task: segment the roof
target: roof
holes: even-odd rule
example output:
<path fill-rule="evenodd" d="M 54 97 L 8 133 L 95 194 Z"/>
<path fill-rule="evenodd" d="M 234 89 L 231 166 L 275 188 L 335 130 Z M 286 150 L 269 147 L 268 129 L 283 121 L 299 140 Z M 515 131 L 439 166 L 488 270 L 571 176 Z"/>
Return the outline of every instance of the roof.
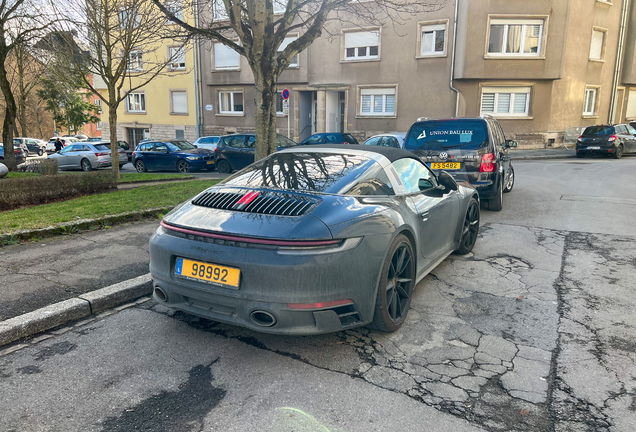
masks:
<path fill-rule="evenodd" d="M 363 153 L 377 153 L 387 158 L 391 163 L 399 159 L 408 158 L 416 159 L 422 161 L 417 156 L 410 152 L 405 150 L 391 147 L 367 145 L 357 145 L 335 144 L 330 145 L 326 144 L 324 145 L 307 145 L 290 147 L 284 150 L 286 152 L 302 152 L 304 153 L 325 151 L 337 149 L 343 150 L 343 152 L 349 152 L 353 151 Z"/>

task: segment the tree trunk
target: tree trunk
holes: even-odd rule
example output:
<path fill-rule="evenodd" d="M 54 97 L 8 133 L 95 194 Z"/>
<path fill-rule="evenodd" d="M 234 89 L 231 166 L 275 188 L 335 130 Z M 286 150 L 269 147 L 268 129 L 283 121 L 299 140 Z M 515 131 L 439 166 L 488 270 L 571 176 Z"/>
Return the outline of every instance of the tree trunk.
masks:
<path fill-rule="evenodd" d="M 109 106 L 109 124 L 110 138 L 111 148 L 112 170 L 114 176 L 117 181 L 120 177 L 119 166 L 119 160 L 117 132 L 117 105 L 118 104 L 114 103 Z"/>
<path fill-rule="evenodd" d="M 2 141 L 4 144 L 4 163 L 11 172 L 17 170 L 17 164 L 14 152 L 13 141 L 13 132 L 15 128 L 16 108 L 16 104 L 11 87 L 9 83 L 5 66 L 6 54 L 6 46 L 0 47 L 0 85 L 5 101 L 5 116 L 3 124 L 2 137 Z"/>
<path fill-rule="evenodd" d="M 256 114 L 255 123 L 256 133 L 255 156 L 255 162 L 277 151 L 276 142 L 276 100 L 277 94 L 276 79 L 272 77 L 262 77 L 255 80 L 256 102 Z"/>

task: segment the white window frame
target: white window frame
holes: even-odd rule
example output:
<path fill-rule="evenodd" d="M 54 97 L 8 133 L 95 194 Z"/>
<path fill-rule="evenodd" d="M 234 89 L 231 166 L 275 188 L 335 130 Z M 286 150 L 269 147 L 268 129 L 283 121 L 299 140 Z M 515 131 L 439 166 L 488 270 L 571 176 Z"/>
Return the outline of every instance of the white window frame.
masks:
<path fill-rule="evenodd" d="M 448 20 L 441 21 L 430 21 L 418 23 L 418 44 L 416 58 L 446 57 L 447 53 L 446 51 L 448 32 Z M 424 51 L 425 48 L 424 43 L 424 33 L 433 31 L 433 51 Z M 434 51 L 435 47 L 435 41 L 437 36 L 437 32 L 444 30 L 444 47 L 443 51 Z"/>
<path fill-rule="evenodd" d="M 187 115 L 189 114 L 188 105 L 188 97 L 187 90 L 185 89 L 171 89 L 170 91 L 169 89 L 170 103 L 170 114 L 173 115 Z M 176 93 L 182 93 L 185 95 L 186 101 L 186 110 L 182 112 L 180 111 L 175 111 L 174 107 L 174 103 L 173 96 Z"/>
<path fill-rule="evenodd" d="M 597 117 L 597 109 L 600 92 L 600 86 L 586 86 L 585 91 L 584 103 L 583 112 L 583 117 Z M 589 104 L 589 98 L 592 94 L 592 111 L 587 111 Z"/>
<path fill-rule="evenodd" d="M 219 90 L 218 93 L 218 113 L 228 115 L 244 115 L 245 109 L 245 96 L 243 90 Z M 239 93 L 243 95 L 243 111 L 234 111 L 234 95 Z M 230 95 L 230 111 L 223 111 L 222 95 L 227 93 L 231 94 Z"/>
<path fill-rule="evenodd" d="M 165 3 L 166 10 L 167 8 L 169 12 L 170 12 L 177 18 L 181 20 L 183 20 L 183 6 L 182 1 L 178 0 L 173 0 L 175 1 L 170 1 Z M 167 18 L 166 17 L 166 21 L 170 24 L 175 24 L 174 22 Z"/>
<path fill-rule="evenodd" d="M 240 70 L 240 54 L 229 47 L 220 42 L 214 42 L 212 45 L 212 59 L 213 71 L 221 71 L 236 70 Z M 230 65 L 232 66 L 220 66 L 220 67 L 216 65 L 216 45 L 221 45 L 229 50 L 231 50 L 235 53 L 238 58 L 238 62 L 236 66 Z M 237 42 L 239 41 L 234 41 Z"/>
<path fill-rule="evenodd" d="M 594 26 L 592 29 L 591 39 L 590 43 L 589 58 L 588 56 L 589 61 L 598 62 L 605 62 L 606 45 L 607 43 L 608 29 L 603 28 Z M 594 42 L 594 35 L 596 32 L 601 33 L 603 37 L 601 48 L 600 57 L 598 58 L 592 57 L 592 50 Z"/>
<path fill-rule="evenodd" d="M 101 122 L 97 122 L 96 125 L 96 129 L 97 131 L 101 131 L 102 129 L 102 122 L 100 121 Z"/>
<path fill-rule="evenodd" d="M 94 100 L 94 105 L 102 107 L 100 106 L 102 105 L 101 101 L 102 103 L 101 99 L 98 98 Z"/>
<path fill-rule="evenodd" d="M 143 54 L 142 50 L 137 49 L 135 50 L 131 50 L 128 55 L 127 69 L 125 70 L 128 72 L 139 72 L 143 71 Z"/>
<path fill-rule="evenodd" d="M 529 117 L 529 111 L 532 86 L 526 86 L 514 87 L 498 86 L 488 87 L 484 86 L 481 90 L 480 103 L 480 115 L 490 115 L 497 118 L 504 117 L 512 117 L 516 118 L 521 117 Z M 514 113 L 514 107 L 515 99 L 517 94 L 526 94 L 526 101 L 524 113 Z M 510 94 L 509 112 L 497 112 L 500 94 Z M 483 99 L 485 94 L 492 94 L 495 93 L 494 101 L 493 112 L 483 112 Z"/>
<path fill-rule="evenodd" d="M 182 71 L 186 70 L 186 53 L 184 47 L 177 47 L 173 46 L 168 48 L 168 58 L 170 61 L 169 67 L 171 71 Z M 175 56 L 179 51 L 183 56 L 180 58 Z M 180 60 L 184 60 L 182 62 L 176 60 Z"/>
<path fill-rule="evenodd" d="M 381 29 L 377 28 L 371 29 L 359 29 L 343 31 L 342 42 L 342 60 L 346 62 L 365 61 L 380 61 L 381 45 Z M 378 33 L 377 55 L 370 55 L 370 48 L 377 45 L 369 45 L 365 46 L 361 45 L 347 46 L 347 35 L 354 34 L 357 33 Z M 354 49 L 354 56 L 347 56 L 347 50 L 352 48 Z M 359 48 L 366 48 L 364 56 L 359 55 Z"/>
<path fill-rule="evenodd" d="M 488 36 L 486 40 L 486 57 L 530 57 L 528 58 L 542 57 L 544 49 L 546 31 L 546 23 L 547 19 L 543 18 L 490 18 L 488 28 Z M 537 53 L 528 53 L 524 52 L 525 38 L 526 31 L 528 26 L 533 26 L 540 25 L 539 36 L 539 40 Z M 520 40 L 520 48 L 518 53 L 512 52 L 505 52 L 508 38 L 508 30 L 510 25 L 522 25 Z M 489 49 L 492 25 L 504 25 L 503 39 L 502 44 L 502 52 L 490 52 Z"/>
<path fill-rule="evenodd" d="M 277 56 L 279 56 L 288 45 L 292 42 L 298 39 L 298 35 L 296 34 L 291 34 L 286 36 L 284 40 L 278 48 L 277 51 Z M 299 54 L 296 54 L 292 59 L 289 65 L 288 64 L 288 68 L 298 68 L 299 66 Z"/>
<path fill-rule="evenodd" d="M 358 92 L 358 117 L 397 117 L 397 85 L 393 85 L 391 86 L 371 86 L 359 87 Z M 393 96 L 393 112 L 386 111 L 387 105 L 387 97 Z M 369 98 L 369 103 L 370 111 L 363 111 L 363 102 L 365 97 Z M 374 112 L 375 103 L 379 100 L 382 106 L 382 112 Z"/>
<path fill-rule="evenodd" d="M 146 109 L 145 92 L 134 91 L 136 92 L 131 92 L 127 94 L 126 103 L 126 111 L 129 113 L 146 113 Z M 130 100 L 131 96 L 134 100 L 136 95 L 138 96 L 140 109 L 138 110 L 131 108 Z M 138 102 L 133 101 L 134 105 Z"/>

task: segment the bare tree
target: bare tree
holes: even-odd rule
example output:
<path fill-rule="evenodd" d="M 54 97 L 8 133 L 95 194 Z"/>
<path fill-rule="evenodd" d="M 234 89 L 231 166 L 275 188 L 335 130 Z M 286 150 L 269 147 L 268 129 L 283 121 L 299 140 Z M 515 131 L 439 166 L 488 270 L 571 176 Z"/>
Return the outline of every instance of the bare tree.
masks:
<path fill-rule="evenodd" d="M 13 146 L 13 139 L 16 128 L 16 120 L 18 109 L 7 69 L 7 59 L 15 50 L 17 46 L 22 46 L 29 43 L 33 38 L 38 36 L 43 29 L 49 24 L 49 17 L 31 0 L 1 0 L 0 5 L 0 87 L 4 98 L 5 112 L 2 134 L 2 141 L 4 145 L 4 162 L 10 170 L 15 170 L 17 166 Z"/>
<path fill-rule="evenodd" d="M 163 48 L 162 42 L 165 35 L 166 18 L 149 0 L 51 0 L 57 16 L 63 24 L 61 31 L 69 39 L 63 50 L 58 49 L 56 54 L 63 68 L 73 68 L 80 70 L 84 86 L 95 94 L 103 101 L 108 113 L 113 173 L 119 178 L 119 163 L 117 151 L 117 111 L 121 103 L 126 101 L 130 93 L 143 87 L 166 70 L 167 66 L 180 54 L 175 51 L 170 58 Z M 107 91 L 104 95 L 94 83 L 93 78 L 102 80 Z M 86 49 L 74 49 L 79 43 L 85 43 Z"/>
<path fill-rule="evenodd" d="M 447 0 L 378 0 L 367 2 L 355 0 L 191 0 L 185 8 L 192 8 L 200 19 L 196 26 L 185 22 L 172 12 L 163 0 L 152 0 L 166 15 L 172 21 L 180 25 L 187 34 L 223 43 L 245 57 L 254 76 L 256 95 L 256 160 L 276 151 L 276 84 L 280 75 L 289 65 L 294 57 L 311 45 L 316 38 L 329 31 L 326 26 L 330 20 L 360 24 L 380 25 L 389 21 L 396 23 L 418 12 L 438 10 Z M 278 49 L 289 32 L 303 32 L 278 55 Z"/>

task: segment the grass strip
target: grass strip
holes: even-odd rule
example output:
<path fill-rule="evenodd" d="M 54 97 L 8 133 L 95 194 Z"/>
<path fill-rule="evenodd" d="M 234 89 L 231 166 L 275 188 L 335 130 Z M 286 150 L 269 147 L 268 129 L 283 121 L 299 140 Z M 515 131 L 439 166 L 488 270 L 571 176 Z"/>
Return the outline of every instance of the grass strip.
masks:
<path fill-rule="evenodd" d="M 131 211 L 142 210 L 166 206 L 175 206 L 213 185 L 220 180 L 195 181 L 181 182 L 150 186 L 141 186 L 137 188 L 81 197 L 65 201 L 0 212 L 0 233 L 10 233 L 20 230 L 26 230 L 35 229 L 86 218 L 97 218 Z"/>
<path fill-rule="evenodd" d="M 120 173 L 120 177 L 119 182 L 133 182 L 150 181 L 170 179 L 190 178 L 192 176 L 188 174 L 166 174 L 144 173 Z M 9 172 L 6 178 L 23 178 L 28 177 L 39 176 L 42 174 L 30 172 Z M 69 173 L 81 175 L 84 173 L 82 172 L 62 172 L 59 174 L 69 174 Z"/>
<path fill-rule="evenodd" d="M 39 176 L 42 174 L 30 172 L 9 172 L 6 177 L 7 178 L 21 178 Z"/>

